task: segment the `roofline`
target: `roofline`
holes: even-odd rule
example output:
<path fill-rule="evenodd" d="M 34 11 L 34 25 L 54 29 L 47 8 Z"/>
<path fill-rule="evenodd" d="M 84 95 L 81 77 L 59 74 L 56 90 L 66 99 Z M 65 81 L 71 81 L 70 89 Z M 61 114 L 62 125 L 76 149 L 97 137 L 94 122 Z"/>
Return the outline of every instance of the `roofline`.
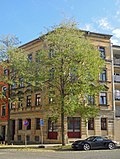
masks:
<path fill-rule="evenodd" d="M 120 48 L 120 45 L 113 45 L 113 47 L 115 47 Z"/>
<path fill-rule="evenodd" d="M 94 34 L 95 35 L 106 36 L 110 38 L 114 35 L 100 33 L 92 32 L 84 30 L 78 29 L 81 31 L 87 33 L 87 35 L 88 35 L 92 34 L 90 35 Z M 43 35 L 42 36 L 32 40 L 26 43 L 24 43 L 24 44 L 19 46 L 19 48 L 21 48 L 31 43 L 34 43 L 41 40 L 43 36 L 49 34 L 47 33 Z M 51 32 L 53 32 L 52 30 Z M 115 46 L 115 45 L 114 44 L 114 46 Z"/>
<path fill-rule="evenodd" d="M 33 43 L 39 41 L 40 41 L 40 37 L 35 39 L 34 39 L 21 45 L 18 47 L 21 48 L 31 43 Z"/>
<path fill-rule="evenodd" d="M 99 35 L 104 36 L 108 36 L 110 38 L 114 35 L 109 34 L 99 33 L 88 31 L 84 30 L 80 30 L 87 33 L 88 35 L 91 34 Z"/>

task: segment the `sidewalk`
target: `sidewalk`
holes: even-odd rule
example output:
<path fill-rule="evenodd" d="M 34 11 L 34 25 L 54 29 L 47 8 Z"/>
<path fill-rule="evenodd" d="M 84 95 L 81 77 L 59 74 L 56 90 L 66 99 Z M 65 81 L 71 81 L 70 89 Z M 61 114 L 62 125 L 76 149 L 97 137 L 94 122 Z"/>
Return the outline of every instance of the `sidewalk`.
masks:
<path fill-rule="evenodd" d="M 26 145 L 10 145 L 0 144 L 0 149 L 5 148 L 51 148 L 49 147 L 53 148 L 51 147 L 63 146 L 60 144 L 42 144 L 28 145 L 30 144 Z M 66 145 L 70 145 L 72 144 L 68 144 Z"/>

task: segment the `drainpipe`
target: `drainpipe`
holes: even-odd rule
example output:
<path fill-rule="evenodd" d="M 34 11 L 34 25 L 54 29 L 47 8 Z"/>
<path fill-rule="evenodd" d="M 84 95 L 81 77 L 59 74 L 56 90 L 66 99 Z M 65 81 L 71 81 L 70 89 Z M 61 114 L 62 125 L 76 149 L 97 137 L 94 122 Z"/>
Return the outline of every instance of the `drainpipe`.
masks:
<path fill-rule="evenodd" d="M 111 59 L 112 63 L 111 61 L 112 69 L 111 68 L 112 79 L 112 105 L 113 117 L 113 121 L 114 119 L 113 124 L 114 124 L 113 127 L 113 138 L 115 138 L 114 134 L 115 136 L 115 93 L 114 80 L 114 65 L 113 61 L 114 63 L 113 58 L 113 44 L 111 43 L 110 49 L 111 49 L 110 53 L 111 51 Z"/>

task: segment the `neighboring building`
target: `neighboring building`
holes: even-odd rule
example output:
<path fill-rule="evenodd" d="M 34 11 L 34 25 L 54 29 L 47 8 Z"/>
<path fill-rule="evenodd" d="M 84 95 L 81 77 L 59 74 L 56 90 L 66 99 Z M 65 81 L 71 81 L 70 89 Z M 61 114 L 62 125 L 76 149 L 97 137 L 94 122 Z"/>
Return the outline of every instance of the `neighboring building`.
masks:
<path fill-rule="evenodd" d="M 8 118 L 8 91 L 7 90 L 8 86 L 2 82 L 0 82 L 0 134 L 3 138 L 5 142 L 7 139 L 7 132 Z M 4 73 L 7 73 L 5 71 L 7 70 L 5 70 Z"/>
<path fill-rule="evenodd" d="M 113 91 L 114 97 L 113 101 L 114 111 L 114 134 L 115 140 L 120 142 L 120 46 L 114 45 L 113 45 L 112 49 L 113 47 Z"/>
<path fill-rule="evenodd" d="M 41 141 L 40 119 L 43 119 L 44 121 L 43 131 L 44 143 L 61 143 L 61 125 L 60 120 L 56 123 L 51 122 L 50 118 L 48 119 L 44 110 L 45 103 L 48 99 L 47 97 L 43 97 L 43 92 L 40 92 L 40 90 L 32 91 L 29 85 L 26 89 L 21 78 L 21 83 L 18 88 L 15 84 L 11 89 L 11 94 L 19 96 L 19 103 L 15 105 L 13 103 L 11 111 L 11 139 L 15 142 L 25 142 L 25 137 L 29 143 L 40 143 Z M 65 118 L 65 138 L 67 143 L 77 138 L 81 139 L 91 135 L 97 135 L 108 136 L 113 139 L 114 137 L 114 115 L 113 98 L 112 89 L 113 91 L 112 78 L 112 68 L 111 43 L 110 41 L 111 35 L 101 34 L 90 32 L 85 32 L 87 36 L 95 46 L 99 49 L 101 58 L 105 59 L 106 66 L 104 69 L 103 73 L 100 74 L 100 80 L 101 84 L 105 86 L 106 90 L 100 93 L 97 99 L 97 105 L 100 109 L 100 113 L 95 119 L 91 118 L 88 122 L 87 127 L 84 122 L 80 116 L 69 117 L 69 116 Z M 41 47 L 42 42 L 39 38 L 22 45 L 21 47 L 28 55 L 29 60 L 35 59 L 35 56 Z M 28 126 L 24 126 L 22 122 L 26 120 L 30 123 Z"/>

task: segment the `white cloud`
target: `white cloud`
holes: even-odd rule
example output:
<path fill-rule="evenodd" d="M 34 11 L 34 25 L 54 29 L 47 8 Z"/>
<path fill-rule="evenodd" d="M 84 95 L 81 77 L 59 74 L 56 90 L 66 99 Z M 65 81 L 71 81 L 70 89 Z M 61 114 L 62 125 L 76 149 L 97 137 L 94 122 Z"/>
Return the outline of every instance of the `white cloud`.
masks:
<path fill-rule="evenodd" d="M 120 41 L 117 39 L 113 37 L 112 36 L 111 41 L 114 45 L 120 45 Z"/>
<path fill-rule="evenodd" d="M 120 28 L 118 28 L 113 30 L 112 29 L 113 36 L 117 37 L 115 38 L 120 38 Z"/>
<path fill-rule="evenodd" d="M 120 16 L 120 11 L 119 10 L 117 11 L 116 12 L 117 17 L 119 14 Z"/>
<path fill-rule="evenodd" d="M 93 26 L 92 24 L 85 24 L 84 26 L 80 27 L 82 29 L 87 31 L 91 31 L 96 32 L 96 30 Z"/>
<path fill-rule="evenodd" d="M 97 22 L 99 26 L 97 26 L 104 30 L 112 30 L 113 28 L 108 21 L 108 19 L 106 18 L 102 18 L 97 21 Z"/>
<path fill-rule="evenodd" d="M 84 29 L 84 30 L 88 30 L 88 31 L 92 29 L 92 25 L 90 24 L 85 24 Z"/>
<path fill-rule="evenodd" d="M 120 47 L 120 28 L 118 27 L 113 26 L 116 24 L 111 23 L 107 17 L 103 17 L 105 18 L 101 18 L 96 20 L 96 18 L 92 20 L 94 22 L 92 23 L 88 23 L 81 27 L 81 29 L 94 32 L 98 33 L 96 32 L 103 33 L 113 35 L 112 39 L 111 37 L 111 42 L 115 45 L 119 45 Z M 116 16 L 120 15 L 120 11 L 118 11 L 120 10 L 116 11 Z M 120 0 L 119 1 L 120 3 Z M 98 25 L 95 25 L 96 24 Z"/>

